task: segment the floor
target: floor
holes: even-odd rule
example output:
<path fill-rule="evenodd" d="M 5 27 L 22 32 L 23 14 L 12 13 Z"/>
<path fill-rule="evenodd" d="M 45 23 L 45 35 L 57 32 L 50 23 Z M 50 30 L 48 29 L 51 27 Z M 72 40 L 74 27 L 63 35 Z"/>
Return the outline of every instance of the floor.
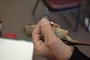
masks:
<path fill-rule="evenodd" d="M 76 11 L 73 13 L 74 12 L 62 14 L 56 14 L 52 12 L 50 12 L 50 16 L 49 16 L 51 21 L 53 21 L 59 24 L 60 24 L 61 27 L 69 31 L 69 35 L 73 38 L 77 40 L 82 41 L 88 43 L 90 43 L 90 32 L 86 31 L 86 27 L 85 26 L 84 21 L 86 17 L 90 16 L 89 13 L 90 15 L 89 9 L 90 11 L 90 6 L 86 7 L 88 6 L 82 7 L 84 6 L 82 6 L 81 10 L 82 8 L 81 12 L 80 25 L 79 23 L 78 31 L 76 32 L 74 32 L 75 24 L 76 20 L 74 19 L 76 19 L 76 15 L 74 15 L 78 12 Z M 90 57 L 90 53 L 89 50 L 90 52 L 90 47 L 88 46 L 77 46 L 79 50 L 89 57 Z M 37 11 L 35 15 L 36 16 L 40 15 L 40 14 L 37 8 Z M 70 17 L 70 18 L 69 19 L 69 17 Z"/>
<path fill-rule="evenodd" d="M 1 10 L 0 8 L 0 15 L 4 16 L 3 17 L 2 32 L 4 34 L 11 33 L 15 33 L 17 36 L 17 38 L 24 39 L 30 39 L 24 35 L 20 30 L 20 29 L 29 23 L 30 24 L 34 24 L 38 23 L 43 16 L 45 16 L 45 7 L 43 3 L 41 1 L 39 4 L 34 16 L 31 15 L 33 8 L 35 4 L 36 0 L 22 0 L 24 1 L 20 0 L 16 0 L 12 1 L 9 0 L 5 2 L 6 1 L 1 0 L 2 2 L 0 6 Z M 90 43 L 90 32 L 87 32 L 85 26 L 84 21 L 85 17 L 89 17 L 90 15 L 90 6 L 86 6 L 86 1 L 84 0 L 82 0 L 81 14 L 80 23 L 78 29 L 78 31 L 76 32 L 74 32 L 74 27 L 75 23 L 76 19 L 75 21 L 77 11 L 69 13 L 61 14 L 56 14 L 52 12 L 50 12 L 50 16 L 49 16 L 51 21 L 53 21 L 59 24 L 60 24 L 61 27 L 69 31 L 69 35 L 73 38 L 77 40 L 82 41 L 88 43 Z M 89 57 L 90 57 L 90 47 L 88 46 L 77 46 L 81 52 L 82 52 Z M 34 56 L 34 59 L 32 60 L 43 60 L 41 59 L 45 60 L 44 59 L 40 57 Z"/>

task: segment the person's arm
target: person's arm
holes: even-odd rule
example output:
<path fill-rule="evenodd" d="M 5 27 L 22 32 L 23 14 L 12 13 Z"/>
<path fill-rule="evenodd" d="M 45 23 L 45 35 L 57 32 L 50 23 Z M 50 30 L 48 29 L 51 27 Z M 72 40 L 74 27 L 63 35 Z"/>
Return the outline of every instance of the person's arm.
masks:
<path fill-rule="evenodd" d="M 89 58 L 80 51 L 79 50 L 77 47 L 74 47 L 74 50 L 72 55 L 70 59 L 71 60 L 90 60 L 90 58 Z"/>

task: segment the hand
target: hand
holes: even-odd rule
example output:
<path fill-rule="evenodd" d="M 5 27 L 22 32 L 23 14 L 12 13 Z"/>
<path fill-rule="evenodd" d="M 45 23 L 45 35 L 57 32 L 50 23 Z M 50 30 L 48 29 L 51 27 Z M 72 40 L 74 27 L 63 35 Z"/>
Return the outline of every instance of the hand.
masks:
<path fill-rule="evenodd" d="M 74 47 L 67 45 L 58 38 L 53 31 L 51 26 L 50 23 L 47 18 L 42 18 L 41 20 L 37 25 L 35 29 L 32 33 L 32 39 L 34 44 L 35 52 L 36 55 L 46 58 L 49 60 L 69 60 L 69 59 L 71 56 L 73 52 L 74 48 Z M 42 40 L 40 36 L 41 36 L 41 33 L 44 37 L 44 41 Z"/>

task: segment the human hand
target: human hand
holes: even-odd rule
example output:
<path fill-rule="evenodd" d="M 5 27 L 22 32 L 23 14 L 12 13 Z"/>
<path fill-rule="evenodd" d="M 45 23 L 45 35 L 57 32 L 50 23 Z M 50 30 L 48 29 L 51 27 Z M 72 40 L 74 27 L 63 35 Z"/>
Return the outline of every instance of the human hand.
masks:
<path fill-rule="evenodd" d="M 32 33 L 32 38 L 34 45 L 35 50 L 35 54 L 37 54 L 39 56 L 47 58 L 49 60 L 69 60 L 69 59 L 71 56 L 73 52 L 74 48 L 74 47 L 67 45 L 58 38 L 53 31 L 51 26 L 50 23 L 47 18 L 42 18 L 41 20 L 37 25 L 35 29 Z M 44 42 L 41 38 L 41 33 L 44 37 Z"/>

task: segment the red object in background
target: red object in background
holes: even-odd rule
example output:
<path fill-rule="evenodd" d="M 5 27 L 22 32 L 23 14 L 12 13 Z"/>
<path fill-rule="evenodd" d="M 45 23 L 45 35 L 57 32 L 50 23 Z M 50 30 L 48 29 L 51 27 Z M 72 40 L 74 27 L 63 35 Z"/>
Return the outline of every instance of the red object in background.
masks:
<path fill-rule="evenodd" d="M 16 34 L 10 33 L 8 34 L 3 34 L 2 37 L 7 38 L 16 38 Z"/>

